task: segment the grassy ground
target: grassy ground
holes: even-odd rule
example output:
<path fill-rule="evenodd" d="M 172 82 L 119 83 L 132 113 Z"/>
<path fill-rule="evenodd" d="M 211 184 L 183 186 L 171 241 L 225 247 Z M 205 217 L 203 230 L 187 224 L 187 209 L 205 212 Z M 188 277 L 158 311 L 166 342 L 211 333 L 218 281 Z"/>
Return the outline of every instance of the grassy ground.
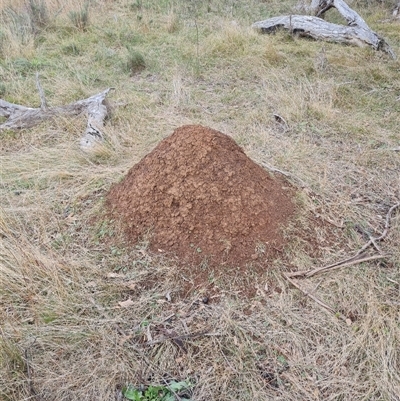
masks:
<path fill-rule="evenodd" d="M 106 127 L 107 144 L 103 153 L 83 154 L 77 145 L 85 124 L 84 118 L 62 119 L 25 131 L 1 133 L 0 232 L 0 398 L 6 400 L 121 400 L 120 388 L 128 384 L 162 384 L 171 379 L 195 382 L 192 400 L 398 400 L 400 392 L 400 287 L 400 215 L 394 213 L 389 234 L 381 245 L 388 258 L 338 270 L 300 283 L 353 322 L 347 324 L 323 309 L 283 279 L 282 273 L 290 269 L 304 270 L 346 257 L 368 240 L 367 232 L 376 235 L 383 231 L 386 212 L 400 199 L 399 153 L 392 149 L 400 146 L 399 126 L 400 62 L 375 51 L 293 38 L 284 33 L 264 37 L 249 29 L 252 22 L 292 11 L 296 1 L 227 0 L 191 1 L 130 0 L 79 2 L 2 1 L 0 32 L 0 97 L 8 101 L 35 107 L 39 105 L 34 72 L 39 71 L 49 104 L 60 105 L 90 96 L 112 86 L 113 115 Z M 307 183 L 310 188 L 301 195 L 305 208 L 340 227 L 333 238 L 328 238 L 318 260 L 306 253 L 304 244 L 294 244 L 287 252 L 291 267 L 278 260 L 258 283 L 257 297 L 248 300 L 226 289 L 216 301 L 206 306 L 194 295 L 187 299 L 176 296 L 181 286 L 172 262 L 148 253 L 145 241 L 132 250 L 109 244 L 115 229 L 101 218 L 102 200 L 109 187 L 174 129 L 186 123 L 200 123 L 230 134 L 253 159 L 289 172 Z M 383 35 L 399 54 L 400 50 L 399 22 L 387 20 L 391 10 L 355 0 L 352 4 L 372 28 Z M 182 341 L 159 341 L 165 333 L 175 335 L 197 334 Z M 273 114 L 281 115 L 288 124 L 284 127 L 275 121 Z"/>

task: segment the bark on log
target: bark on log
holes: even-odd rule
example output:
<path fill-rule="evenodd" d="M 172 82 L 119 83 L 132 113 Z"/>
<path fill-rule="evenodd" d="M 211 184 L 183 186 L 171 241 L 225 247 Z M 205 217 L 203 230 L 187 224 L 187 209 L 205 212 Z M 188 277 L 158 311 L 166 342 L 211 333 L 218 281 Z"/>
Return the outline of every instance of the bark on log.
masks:
<path fill-rule="evenodd" d="M 13 130 L 33 127 L 45 120 L 49 119 L 53 119 L 59 116 L 75 116 L 83 113 L 87 114 L 88 120 L 86 129 L 80 141 L 80 145 L 83 150 L 90 150 L 95 144 L 103 141 L 104 137 L 102 131 L 105 119 L 109 113 L 105 100 L 108 93 L 112 88 L 108 88 L 102 92 L 85 99 L 64 106 L 48 107 L 45 101 L 43 93 L 38 80 L 37 81 L 41 102 L 41 108 L 33 108 L 15 104 L 0 99 L 0 116 L 4 117 L 7 119 L 4 123 L 0 124 L 0 130 Z"/>
<path fill-rule="evenodd" d="M 316 13 L 316 16 L 293 15 L 274 17 L 267 20 L 257 22 L 253 24 L 253 28 L 257 29 L 263 33 L 272 33 L 281 28 L 288 30 L 293 34 L 308 37 L 319 40 L 349 44 L 363 47 L 370 46 L 375 49 L 388 53 L 394 59 L 395 55 L 389 44 L 381 37 L 370 29 L 364 20 L 342 0 L 320 0 L 319 2 L 313 1 L 311 5 L 312 10 Z M 332 7 L 336 8 L 347 22 L 347 26 L 330 23 L 320 17 Z"/>

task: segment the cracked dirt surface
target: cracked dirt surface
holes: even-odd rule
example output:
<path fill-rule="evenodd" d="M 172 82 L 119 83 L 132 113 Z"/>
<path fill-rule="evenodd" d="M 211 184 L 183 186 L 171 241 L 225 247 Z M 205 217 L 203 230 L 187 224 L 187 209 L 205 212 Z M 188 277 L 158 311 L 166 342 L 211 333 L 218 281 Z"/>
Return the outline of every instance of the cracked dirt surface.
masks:
<path fill-rule="evenodd" d="M 213 129 L 201 126 L 189 125 L 177 129 L 137 164 L 132 167 L 122 181 L 114 185 L 108 193 L 106 203 L 113 217 L 121 222 L 127 242 L 133 244 L 143 237 L 150 239 L 150 249 L 156 252 L 164 252 L 187 264 L 204 262 L 213 266 L 243 266 L 253 262 L 261 263 L 286 244 L 281 229 L 295 213 L 295 205 L 292 200 L 295 192 L 292 186 L 282 178 L 273 176 L 251 160 L 232 138 Z"/>

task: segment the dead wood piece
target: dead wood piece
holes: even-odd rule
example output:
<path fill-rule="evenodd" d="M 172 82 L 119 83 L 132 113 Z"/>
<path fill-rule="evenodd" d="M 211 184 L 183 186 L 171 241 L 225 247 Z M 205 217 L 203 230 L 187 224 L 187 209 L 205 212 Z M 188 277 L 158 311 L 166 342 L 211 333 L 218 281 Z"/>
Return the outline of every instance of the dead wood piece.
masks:
<path fill-rule="evenodd" d="M 340 261 L 331 265 L 326 266 L 307 271 L 300 271 L 288 273 L 287 274 L 288 277 L 310 277 L 322 272 L 329 270 L 333 270 L 354 265 L 357 264 L 369 261 L 383 259 L 387 257 L 387 255 L 372 255 L 374 256 L 369 256 L 362 258 L 354 259 L 352 258 Z"/>
<path fill-rule="evenodd" d="M 276 168 L 264 162 L 260 162 L 261 165 L 265 168 L 272 172 L 276 172 L 281 174 L 296 182 L 301 188 L 309 188 L 309 187 L 304 181 L 290 173 Z"/>
<path fill-rule="evenodd" d="M 39 77 L 39 73 L 37 71 L 36 76 L 36 83 L 40 98 L 41 102 L 41 108 L 42 110 L 46 110 L 48 108 L 47 103 L 45 97 L 44 91 L 40 83 Z"/>
<path fill-rule="evenodd" d="M 376 50 L 379 50 L 389 54 L 394 59 L 395 55 L 389 44 L 381 37 L 370 29 L 360 15 L 353 10 L 342 0 L 320 0 L 322 1 L 312 3 L 311 8 L 317 16 L 294 15 L 274 17 L 266 20 L 257 22 L 253 24 L 253 28 L 257 29 L 263 33 L 272 33 L 281 28 L 288 30 L 292 34 L 311 38 L 318 40 L 341 43 L 363 47 L 370 46 Z M 346 19 L 347 25 L 340 25 L 327 22 L 322 18 L 325 12 L 334 7 Z"/>
<path fill-rule="evenodd" d="M 389 228 L 390 226 L 391 216 L 394 210 L 395 210 L 400 207 L 400 202 L 398 203 L 397 203 L 390 208 L 385 218 L 385 225 L 384 230 L 380 236 L 376 238 L 373 239 L 376 241 L 380 241 L 384 239 L 388 233 Z"/>
<path fill-rule="evenodd" d="M 37 76 L 37 85 L 41 101 L 41 108 L 33 108 L 15 104 L 0 99 L 0 116 L 5 117 L 6 121 L 0 124 L 0 130 L 13 130 L 30 128 L 37 125 L 43 121 L 61 116 L 75 116 L 86 112 L 88 119 L 87 126 L 84 134 L 80 141 L 80 145 L 83 150 L 88 150 L 93 147 L 96 143 L 102 142 L 104 138 L 102 131 L 105 119 L 109 113 L 108 109 L 105 103 L 105 99 L 107 95 L 112 88 L 107 89 L 102 92 L 85 99 L 64 106 L 48 107 L 45 99 L 43 90 Z"/>
<path fill-rule="evenodd" d="M 98 142 L 102 142 L 104 138 L 102 132 L 104 126 L 104 122 L 109 112 L 106 104 L 105 103 L 105 98 L 108 93 L 113 88 L 109 88 L 104 91 L 87 99 L 80 101 L 86 109 L 88 117 L 88 121 L 87 126 L 85 133 L 80 142 L 81 148 L 86 149 L 91 148 Z"/>
<path fill-rule="evenodd" d="M 166 333 L 162 338 L 155 340 L 148 341 L 144 344 L 146 345 L 152 345 L 165 342 L 165 341 L 170 340 L 175 342 L 176 341 L 180 341 L 184 340 L 193 339 L 209 334 L 209 329 L 205 329 L 207 330 L 202 330 L 192 333 L 183 335 L 179 335 L 175 332 L 170 333 Z"/>
<path fill-rule="evenodd" d="M 286 130 L 289 126 L 285 119 L 281 116 L 275 113 L 273 115 L 276 122 L 277 122 L 282 125 Z"/>
<path fill-rule="evenodd" d="M 323 308 L 341 319 L 347 323 L 348 319 L 340 313 L 336 311 L 330 306 L 322 301 L 312 293 L 311 292 L 304 289 L 294 280 L 290 278 L 287 274 L 284 274 L 284 276 L 288 281 L 290 283 L 295 287 L 300 290 L 303 294 L 307 296 L 314 301 Z"/>
<path fill-rule="evenodd" d="M 393 10 L 392 15 L 395 18 L 399 18 L 400 16 L 400 0 L 396 5 Z"/>

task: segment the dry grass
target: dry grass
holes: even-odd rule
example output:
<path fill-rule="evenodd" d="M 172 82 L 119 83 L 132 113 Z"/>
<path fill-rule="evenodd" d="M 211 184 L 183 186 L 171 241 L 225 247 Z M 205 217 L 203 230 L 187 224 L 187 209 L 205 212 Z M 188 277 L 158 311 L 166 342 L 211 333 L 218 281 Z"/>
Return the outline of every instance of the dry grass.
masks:
<path fill-rule="evenodd" d="M 248 29 L 250 22 L 291 10 L 296 2 L 215 0 L 204 3 L 172 1 L 98 1 L 90 7 L 90 24 L 84 31 L 74 27 L 67 13 L 79 8 L 76 2 L 66 2 L 60 13 L 58 1 L 46 1 L 50 18 L 48 25 L 26 35 L 23 42 L 9 19 L 2 19 L 0 41 L 0 88 L 6 100 L 36 107 L 39 102 L 35 86 L 35 70 L 39 70 L 50 105 L 64 104 L 94 94 L 109 86 L 117 87 L 110 98 L 115 110 L 106 128 L 107 144 L 102 154 L 82 155 L 77 145 L 85 124 L 83 120 L 58 120 L 24 132 L 1 132 L 0 191 L 0 398 L 6 400 L 116 400 L 125 384 L 163 384 L 165 379 L 194 380 L 193 400 L 399 400 L 400 388 L 400 296 L 400 213 L 393 214 L 391 229 L 381 248 L 389 255 L 384 262 L 369 262 L 299 282 L 353 322 L 349 325 L 322 309 L 285 280 L 282 273 L 295 266 L 301 270 L 346 257 L 368 240 L 368 233 L 378 234 L 383 230 L 386 211 L 400 198 L 399 153 L 391 149 L 399 146 L 399 62 L 368 50 L 291 38 L 285 34 L 258 36 Z M 307 183 L 310 191 L 298 194 L 304 208 L 341 227 L 327 240 L 316 261 L 300 240 L 285 251 L 291 267 L 278 259 L 263 276 L 254 279 L 258 295 L 248 300 L 225 284 L 224 291 L 208 305 L 201 302 L 202 294 L 180 295 L 187 283 L 180 277 L 173 262 L 148 252 L 146 240 L 133 249 L 111 241 L 117 234 L 115 227 L 102 217 L 102 199 L 109 187 L 174 128 L 187 123 L 200 123 L 231 134 L 253 159 L 285 170 Z M 383 33 L 399 54 L 398 22 L 380 22 L 385 10 L 369 5 L 364 15 L 375 30 Z M 126 68 L 130 51 L 141 52 L 146 68 L 132 75 Z M 23 16 L 26 2 L 1 2 L 3 10 L 10 5 Z M 286 127 L 274 120 L 273 113 L 285 118 Z M 323 239 L 326 234 L 322 227 L 313 233 Z M 189 335 L 181 342 L 168 338 Z M 130 299 L 128 308 L 118 303 Z M 298 225 L 307 223 L 300 215 Z"/>

